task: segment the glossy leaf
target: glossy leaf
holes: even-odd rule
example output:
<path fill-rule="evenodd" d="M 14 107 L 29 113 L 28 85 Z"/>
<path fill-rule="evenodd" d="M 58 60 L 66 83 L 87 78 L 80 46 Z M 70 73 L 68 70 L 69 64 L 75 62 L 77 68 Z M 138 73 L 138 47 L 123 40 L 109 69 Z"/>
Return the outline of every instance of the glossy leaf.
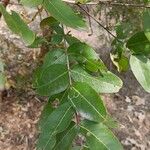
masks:
<path fill-rule="evenodd" d="M 89 74 L 84 70 L 80 67 L 76 66 L 78 67 L 75 67 L 75 68 L 71 70 L 71 75 L 74 81 L 77 82 L 84 82 L 91 86 L 96 91 L 99 93 L 113 93 L 118 92 L 121 87 L 122 87 L 122 83 L 121 79 L 112 73 L 108 71 L 109 72 L 104 72 L 101 76 L 95 77 L 93 77 L 93 76 Z"/>
<path fill-rule="evenodd" d="M 38 84 L 37 91 L 40 95 L 49 96 L 57 94 L 64 91 L 68 86 L 69 82 L 67 81 L 69 81 L 68 76 L 68 71 L 66 67 L 66 66 L 59 64 L 55 64 L 53 65 L 52 65 L 43 70 L 42 74 L 40 74 L 40 76 L 38 80 L 37 79 Z"/>
<path fill-rule="evenodd" d="M 72 104 L 75 108 L 80 114 L 82 117 L 96 122 L 99 122 L 105 119 L 107 113 L 102 100 L 100 98 L 98 94 L 88 85 L 84 83 L 76 83 L 71 89 L 69 93 L 68 98 L 71 102 Z"/>
<path fill-rule="evenodd" d="M 130 63 L 131 69 L 136 78 L 141 85 L 145 90 L 146 91 L 150 93 L 150 60 L 144 56 L 136 56 L 132 55 L 130 58 Z"/>
<path fill-rule="evenodd" d="M 5 9 L 1 3 L 0 5 L 0 11 L 3 15 L 6 22 L 11 31 L 21 36 L 25 42 L 26 43 L 29 45 L 30 45 L 34 42 L 35 38 L 35 35 L 29 28 L 26 24 L 20 17 L 16 12 L 12 11 L 12 12 L 11 16 Z"/>
<path fill-rule="evenodd" d="M 60 0 L 44 0 L 44 1 L 43 5 L 46 10 L 56 19 L 60 22 L 68 26 L 75 28 L 81 28 L 85 27 L 85 24 L 81 18 L 73 12 L 73 10 L 66 4 L 62 1 Z"/>
<path fill-rule="evenodd" d="M 89 121 L 84 121 L 80 126 L 82 130 L 83 133 L 85 133 L 86 139 L 86 141 L 88 145 L 90 150 L 123 150 L 123 148 L 121 144 L 118 140 L 113 134 L 105 125 L 101 123 L 97 124 Z"/>
<path fill-rule="evenodd" d="M 78 128 L 75 123 L 72 122 L 68 129 L 64 131 L 64 132 L 57 135 L 58 138 L 57 139 L 58 142 L 56 144 L 54 148 L 54 150 L 61 150 L 59 149 L 64 150 L 69 150 L 71 148 L 73 140 L 74 140 L 77 134 Z"/>
<path fill-rule="evenodd" d="M 22 4 L 27 6 L 32 7 L 34 6 L 35 7 L 42 4 L 43 2 L 43 0 L 21 0 L 20 4 L 21 2 Z"/>
<path fill-rule="evenodd" d="M 146 10 L 148 11 L 145 11 L 143 16 L 144 20 L 143 22 L 144 30 L 145 34 L 149 41 L 150 41 L 150 10 Z"/>
<path fill-rule="evenodd" d="M 145 35 L 145 33 L 143 32 L 139 32 L 134 35 L 127 41 L 127 45 L 126 46 L 136 54 L 146 54 L 146 55 L 150 53 L 150 42 Z"/>
<path fill-rule="evenodd" d="M 73 110 L 70 105 L 71 104 L 65 103 L 52 112 L 48 118 L 47 119 L 41 130 L 41 133 L 37 144 L 38 150 L 52 150 L 55 145 L 56 141 L 56 134 L 57 134 L 65 130 L 69 125 L 73 116 L 74 111 Z"/>

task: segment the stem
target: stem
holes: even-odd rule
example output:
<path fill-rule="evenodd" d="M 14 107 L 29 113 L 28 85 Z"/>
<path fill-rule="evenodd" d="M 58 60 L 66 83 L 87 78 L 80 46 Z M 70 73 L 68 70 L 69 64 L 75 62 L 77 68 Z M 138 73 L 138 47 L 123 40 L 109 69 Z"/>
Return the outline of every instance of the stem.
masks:
<path fill-rule="evenodd" d="M 148 8 L 149 10 L 150 6 L 149 5 L 139 4 L 134 4 L 126 3 L 122 3 L 112 2 L 109 0 L 105 1 L 107 0 L 101 0 L 98 2 L 94 2 L 84 3 L 81 5 L 100 5 L 105 4 L 103 5 L 109 4 L 109 6 L 114 6 L 112 5 L 117 6 L 121 6 L 132 7 L 136 8 L 134 7 L 139 8 Z M 78 4 L 74 1 L 70 0 L 63 0 L 64 2 L 74 4 Z"/>
<path fill-rule="evenodd" d="M 96 22 L 97 22 L 99 26 L 100 26 L 105 30 L 113 37 L 117 39 L 117 37 L 112 33 L 110 32 L 112 31 L 107 30 L 109 29 L 105 27 L 98 21 L 100 20 L 98 20 L 87 11 L 81 6 L 79 4 L 75 4 L 82 10 Z M 119 41 L 121 42 L 120 39 Z"/>
<path fill-rule="evenodd" d="M 64 38 L 64 43 L 66 56 L 67 66 L 69 79 L 69 84 L 71 87 L 72 83 L 71 75 L 70 68 L 70 64 L 67 50 L 67 44 L 65 39 Z M 64 26 L 62 25 L 63 30 L 64 30 Z"/>

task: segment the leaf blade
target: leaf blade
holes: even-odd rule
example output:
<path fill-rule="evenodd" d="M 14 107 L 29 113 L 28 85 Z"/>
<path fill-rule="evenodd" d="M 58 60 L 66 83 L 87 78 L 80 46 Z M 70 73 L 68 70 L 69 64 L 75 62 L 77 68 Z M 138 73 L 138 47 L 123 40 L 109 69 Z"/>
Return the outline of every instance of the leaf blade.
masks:
<path fill-rule="evenodd" d="M 37 79 L 38 84 L 36 85 L 39 85 L 35 88 L 37 88 L 37 92 L 41 95 L 47 96 L 51 96 L 59 93 L 62 92 L 68 87 L 69 83 L 68 84 L 69 79 L 68 75 L 68 71 L 65 65 L 59 64 L 54 64 L 43 70 L 42 74 L 39 75 L 39 79 Z"/>
<path fill-rule="evenodd" d="M 99 121 L 105 120 L 106 115 L 107 113 L 104 105 L 102 100 L 100 98 L 98 94 L 88 85 L 84 83 L 76 83 L 72 88 L 69 93 L 68 98 L 71 102 L 72 104 L 75 108 L 80 114 L 82 117 L 96 122 L 101 122 Z"/>
<path fill-rule="evenodd" d="M 78 28 L 81 27 L 81 28 L 85 27 L 85 24 L 82 19 L 75 14 L 72 9 L 63 2 L 60 0 L 44 0 L 44 1 L 43 5 L 46 10 L 55 18 L 62 23 L 66 25 L 74 28 Z"/>
<path fill-rule="evenodd" d="M 105 72 L 101 75 L 103 76 L 95 77 L 95 78 L 89 74 L 80 67 L 76 67 L 71 70 L 71 75 L 74 81 L 79 82 L 84 82 L 88 84 L 99 93 L 114 93 L 119 91 L 122 86 L 122 82 L 120 78 L 114 75 L 113 73 L 109 72 Z"/>
<path fill-rule="evenodd" d="M 113 134 L 106 126 L 101 123 L 97 124 L 89 121 L 85 121 L 79 126 L 84 130 L 82 131 L 85 135 L 86 132 L 86 135 L 87 143 L 90 149 L 99 150 L 101 148 L 103 150 L 123 150 L 123 148 L 119 141 L 118 140 Z"/>
<path fill-rule="evenodd" d="M 37 147 L 42 150 L 49 150 L 53 149 L 54 146 L 56 142 L 56 134 L 61 132 L 65 130 L 68 126 L 70 123 L 73 116 L 74 111 L 73 110 L 69 103 L 65 103 L 59 107 L 54 111 L 50 115 L 47 119 L 47 120 L 43 126 L 42 130 L 41 128 L 41 133 L 38 142 Z"/>
<path fill-rule="evenodd" d="M 137 56 L 131 55 L 130 59 L 130 63 L 131 69 L 134 75 L 138 81 L 145 90 L 146 91 L 150 93 L 150 77 L 149 79 L 150 73 L 150 60 L 144 56 Z"/>

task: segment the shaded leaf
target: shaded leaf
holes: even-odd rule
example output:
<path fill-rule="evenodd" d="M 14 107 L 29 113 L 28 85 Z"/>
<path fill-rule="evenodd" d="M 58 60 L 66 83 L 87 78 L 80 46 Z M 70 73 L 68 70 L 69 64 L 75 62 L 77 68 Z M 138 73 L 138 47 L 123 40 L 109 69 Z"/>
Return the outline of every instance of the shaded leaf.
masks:
<path fill-rule="evenodd" d="M 149 41 L 150 41 L 150 10 L 146 10 L 144 13 L 143 18 L 144 19 L 143 24 L 144 28 L 144 32 Z"/>
<path fill-rule="evenodd" d="M 45 123 L 52 112 L 53 112 L 54 108 L 53 109 L 51 103 L 48 102 L 44 107 L 40 117 L 39 123 L 39 127 L 42 128 L 42 127 Z"/>
<path fill-rule="evenodd" d="M 39 150 L 52 150 L 55 145 L 56 141 L 56 134 L 57 134 L 65 130 L 69 125 L 72 119 L 74 111 L 73 110 L 70 105 L 71 104 L 65 103 L 53 111 L 47 119 L 41 130 L 41 133 L 38 142 L 37 146 Z"/>
<path fill-rule="evenodd" d="M 83 56 L 87 59 L 92 60 L 98 60 L 99 58 L 98 54 L 93 50 L 95 49 L 93 49 L 88 45 L 85 43 L 77 42 L 79 43 L 75 43 L 73 44 L 68 48 L 68 52 L 71 53 L 72 53 Z"/>
<path fill-rule="evenodd" d="M 75 43 L 79 43 L 81 41 L 75 37 L 71 35 L 67 34 L 68 35 L 64 35 L 66 36 L 64 37 L 69 45 L 71 45 Z"/>
<path fill-rule="evenodd" d="M 61 150 L 59 149 L 64 150 L 69 150 L 71 148 L 72 144 L 73 141 L 77 134 L 78 129 L 75 123 L 72 122 L 69 127 L 68 129 L 61 133 L 56 136 L 58 137 L 57 140 L 58 142 L 56 144 L 54 148 L 54 150 Z"/>
<path fill-rule="evenodd" d="M 76 83 L 71 89 L 69 93 L 68 98 L 71 102 L 77 111 L 79 112 L 82 117 L 96 122 L 99 122 L 105 119 L 107 112 L 106 114 L 106 110 L 102 100 L 100 98 L 98 94 L 88 85 L 84 83 Z"/>
<path fill-rule="evenodd" d="M 139 32 L 137 33 L 130 38 L 127 42 L 127 45 L 126 45 L 130 50 L 134 50 L 132 51 L 136 54 L 149 54 L 150 52 L 150 42 L 145 35 L 145 33 L 143 32 Z"/>
<path fill-rule="evenodd" d="M 69 82 L 68 71 L 66 67 L 66 66 L 60 64 L 56 64 L 52 65 L 43 70 L 42 74 L 40 74 L 39 80 L 38 77 L 36 81 L 38 82 L 37 91 L 40 95 L 49 96 L 57 94 L 64 91 L 68 86 Z"/>
<path fill-rule="evenodd" d="M 144 56 L 140 56 L 136 55 L 138 56 L 131 55 L 130 59 L 130 63 L 131 69 L 136 78 L 141 85 L 145 90 L 146 91 L 150 93 L 150 60 Z"/>

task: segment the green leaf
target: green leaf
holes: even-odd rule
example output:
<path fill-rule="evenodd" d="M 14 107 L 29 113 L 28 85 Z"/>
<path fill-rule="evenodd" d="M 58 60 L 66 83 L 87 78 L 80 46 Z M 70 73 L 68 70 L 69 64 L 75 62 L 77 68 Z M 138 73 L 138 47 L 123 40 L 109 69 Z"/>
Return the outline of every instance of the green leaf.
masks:
<path fill-rule="evenodd" d="M 43 28 L 46 26 L 48 26 L 59 25 L 59 22 L 54 18 L 50 16 L 51 17 L 44 18 L 40 23 L 40 27 Z"/>
<path fill-rule="evenodd" d="M 118 57 L 118 56 L 114 54 L 110 54 L 110 57 L 113 63 L 117 68 L 118 72 L 120 72 L 127 71 L 129 67 L 129 62 L 128 58 L 123 55 L 119 58 Z"/>
<path fill-rule="evenodd" d="M 52 112 L 48 118 L 47 119 L 41 130 L 41 133 L 37 144 L 38 150 L 52 150 L 55 145 L 56 141 L 56 134 L 57 134 L 65 130 L 69 125 L 72 119 L 74 112 L 74 111 L 70 105 L 71 104 L 65 103 Z"/>
<path fill-rule="evenodd" d="M 69 54 L 70 53 L 74 53 L 74 54 L 83 56 L 87 59 L 92 60 L 98 60 L 99 58 L 98 54 L 93 50 L 95 49 L 93 49 L 88 45 L 85 43 L 84 43 L 78 42 L 80 43 L 75 43 L 71 45 L 68 49 Z"/>
<path fill-rule="evenodd" d="M 83 146 L 74 146 L 74 148 L 73 146 L 71 150 L 91 150 L 86 146 L 87 147 Z"/>
<path fill-rule="evenodd" d="M 88 85 L 84 83 L 76 83 L 71 89 L 68 95 L 68 99 L 70 100 L 72 104 L 75 108 L 80 114 L 82 117 L 96 122 L 101 122 L 99 121 L 105 120 L 106 114 L 106 110 L 102 100 L 101 100 L 99 96 L 96 92 L 95 90 L 94 90 Z"/>
<path fill-rule="evenodd" d="M 54 148 L 54 150 L 70 150 L 70 149 L 72 145 L 72 143 L 77 134 L 78 130 L 78 129 L 75 123 L 72 122 L 68 129 L 64 131 L 64 132 L 57 135 L 58 138 L 57 139 L 58 142 L 56 144 Z"/>
<path fill-rule="evenodd" d="M 35 80 L 38 82 L 37 91 L 40 95 L 47 96 L 49 96 L 57 94 L 64 91 L 68 86 L 69 82 L 68 71 L 66 67 L 66 66 L 59 64 L 56 64 L 52 65 L 43 70 L 43 71 L 40 75 L 39 79 Z"/>
<path fill-rule="evenodd" d="M 90 46 L 85 43 L 77 42 L 79 43 L 74 43 L 68 48 L 68 52 L 70 55 L 70 57 L 74 56 L 75 61 L 76 60 L 87 68 L 89 71 L 96 72 L 99 70 L 101 71 L 104 70 L 106 71 L 107 69 L 103 62 L 101 61 L 103 60 L 100 60 L 98 55 Z"/>
<path fill-rule="evenodd" d="M 97 124 L 93 122 L 88 121 L 84 121 L 86 122 L 83 122 L 80 126 L 82 130 L 82 131 L 85 135 L 86 137 L 86 141 L 89 147 L 89 149 L 94 150 L 123 150 L 123 148 L 121 144 L 118 140 L 113 134 L 105 125 L 101 123 Z"/>
<path fill-rule="evenodd" d="M 26 44 L 27 43 L 29 45 L 30 45 L 34 42 L 35 38 L 35 35 L 29 28 L 25 23 L 16 12 L 12 11 L 12 12 L 11 16 L 6 10 L 2 4 L 0 4 L 0 12 L 2 13 L 7 24 L 10 29 L 13 32 L 17 34 L 22 37 Z"/>
<path fill-rule="evenodd" d="M 53 111 L 54 109 L 51 104 L 51 103 L 48 102 L 44 107 L 42 113 L 40 117 L 39 123 L 39 127 L 42 128 L 45 123 L 50 115 Z"/>
<path fill-rule="evenodd" d="M 83 21 L 79 16 L 75 14 L 71 8 L 62 1 L 60 0 L 44 0 L 44 1 L 43 5 L 46 10 L 56 19 L 60 22 L 68 26 L 75 28 L 81 28 L 85 27 L 85 23 Z"/>
<path fill-rule="evenodd" d="M 43 38 L 43 37 L 36 37 L 34 41 L 31 45 L 27 46 L 30 48 L 39 48 L 43 45 L 41 44 L 44 44 L 46 43 L 46 39 Z"/>
<path fill-rule="evenodd" d="M 144 21 L 143 22 L 144 30 L 145 34 L 149 41 L 150 41 L 150 10 L 146 10 L 144 13 L 143 18 Z"/>
<path fill-rule="evenodd" d="M 127 45 L 126 46 L 136 54 L 146 54 L 146 55 L 150 53 L 150 42 L 145 35 L 145 33 L 143 32 L 139 32 L 137 33 L 130 38 L 127 42 Z"/>
<path fill-rule="evenodd" d="M 150 60 L 144 56 L 137 56 L 131 55 L 130 59 L 130 63 L 131 69 L 136 78 L 141 85 L 145 90 L 146 91 L 150 93 Z"/>
<path fill-rule="evenodd" d="M 71 45 L 75 43 L 79 43 L 81 41 L 75 37 L 71 35 L 67 34 L 66 36 L 65 34 L 65 39 L 69 45 Z"/>
<path fill-rule="evenodd" d="M 35 7 L 42 4 L 43 2 L 43 0 L 21 0 L 20 3 L 26 6 L 33 7 Z"/>
<path fill-rule="evenodd" d="M 61 43 L 63 39 L 63 35 L 61 34 L 53 34 L 51 38 L 51 43 L 55 45 L 58 44 L 60 44 Z"/>
<path fill-rule="evenodd" d="M 101 76 L 95 77 L 94 77 L 86 72 L 86 71 L 81 68 L 82 67 L 77 66 L 75 67 L 71 70 L 71 76 L 75 82 L 84 82 L 88 84 L 99 93 L 113 93 L 118 92 L 121 87 L 122 87 L 122 83 L 121 79 L 112 73 L 108 71 L 109 72 L 104 72 Z"/>
<path fill-rule="evenodd" d="M 66 55 L 62 49 L 55 49 L 52 51 L 50 51 L 45 55 L 43 64 L 43 68 L 46 68 L 54 64 L 66 64 Z"/>

